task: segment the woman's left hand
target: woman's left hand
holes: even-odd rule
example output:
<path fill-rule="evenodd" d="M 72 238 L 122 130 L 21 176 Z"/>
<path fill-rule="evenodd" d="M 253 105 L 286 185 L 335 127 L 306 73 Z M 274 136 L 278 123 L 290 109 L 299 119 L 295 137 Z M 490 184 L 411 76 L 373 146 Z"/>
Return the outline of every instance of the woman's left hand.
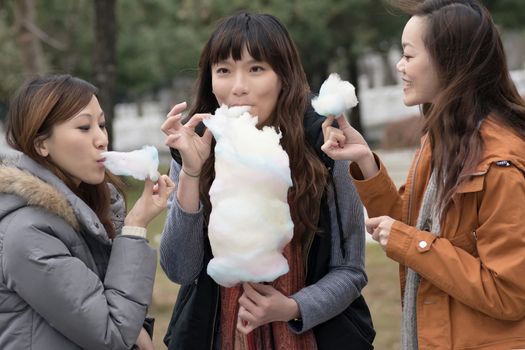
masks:
<path fill-rule="evenodd" d="M 395 220 L 388 216 L 379 216 L 381 217 L 370 218 L 365 221 L 367 232 L 371 234 L 373 239 L 379 243 L 383 250 L 386 250 L 386 248 L 391 229 L 392 226 Z"/>
<path fill-rule="evenodd" d="M 244 292 L 239 299 L 239 308 L 237 325 L 237 329 L 242 333 L 247 334 L 259 326 L 276 321 L 287 321 L 300 316 L 299 312 L 299 308 L 295 300 L 284 295 L 272 286 L 258 283 L 243 283 Z"/>
<path fill-rule="evenodd" d="M 142 328 L 137 339 L 136 344 L 139 350 L 154 350 L 154 346 L 152 340 L 147 332 L 144 328 Z"/>
<path fill-rule="evenodd" d="M 176 186 L 174 182 L 166 175 L 161 175 L 156 183 L 149 179 L 145 179 L 143 192 L 125 218 L 125 225 L 143 227 L 147 227 L 150 221 L 152 220 L 166 208 L 168 199 L 171 193 L 175 190 Z"/>

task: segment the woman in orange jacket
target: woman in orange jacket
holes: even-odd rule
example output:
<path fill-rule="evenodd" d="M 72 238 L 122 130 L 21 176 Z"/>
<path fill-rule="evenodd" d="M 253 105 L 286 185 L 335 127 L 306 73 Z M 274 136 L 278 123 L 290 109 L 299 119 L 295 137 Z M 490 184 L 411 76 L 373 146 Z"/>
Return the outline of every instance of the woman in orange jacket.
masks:
<path fill-rule="evenodd" d="M 476 0 L 424 0 L 399 3 L 399 7 L 412 16 L 405 26 L 402 37 L 403 55 L 396 66 L 403 79 L 404 104 L 422 106 L 424 125 L 421 147 L 416 154 L 405 184 L 398 192 L 379 158 L 373 154 L 362 136 L 349 125 L 344 118 L 337 118 L 339 128 L 332 127 L 333 117 L 327 119 L 323 127 L 325 142 L 322 148 L 331 158 L 352 160 L 349 172 L 371 217 L 366 223 L 368 231 L 386 252 L 387 256 L 400 263 L 400 276 L 403 302 L 402 349 L 508 349 L 525 348 L 525 196 L 525 104 L 510 78 L 500 37 L 488 11 Z"/>

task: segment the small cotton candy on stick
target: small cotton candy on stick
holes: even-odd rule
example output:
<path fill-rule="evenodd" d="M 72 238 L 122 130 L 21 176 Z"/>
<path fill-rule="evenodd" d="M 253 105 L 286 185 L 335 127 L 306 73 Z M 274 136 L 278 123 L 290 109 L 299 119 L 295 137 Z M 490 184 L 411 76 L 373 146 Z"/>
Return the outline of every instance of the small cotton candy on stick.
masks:
<path fill-rule="evenodd" d="M 131 176 L 139 180 L 144 180 L 149 177 L 152 181 L 157 181 L 159 176 L 158 169 L 159 161 L 157 149 L 153 146 L 143 146 L 142 149 L 128 152 L 118 152 L 114 151 L 104 152 L 101 155 L 105 158 L 104 165 L 110 172 L 116 175 Z"/>
<path fill-rule="evenodd" d="M 349 81 L 342 81 L 337 73 L 332 73 L 322 85 L 320 89 L 318 97 L 312 99 L 312 105 L 317 113 L 325 116 L 332 115 L 339 117 L 347 110 L 357 105 L 358 101 L 355 92 L 354 86 Z"/>

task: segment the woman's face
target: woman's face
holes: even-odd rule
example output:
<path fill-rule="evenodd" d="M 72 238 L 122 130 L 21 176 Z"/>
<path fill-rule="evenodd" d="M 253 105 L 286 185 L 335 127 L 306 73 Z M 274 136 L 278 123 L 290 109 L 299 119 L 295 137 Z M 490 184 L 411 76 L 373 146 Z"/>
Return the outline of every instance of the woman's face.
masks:
<path fill-rule="evenodd" d="M 248 52 L 244 47 L 240 60 L 236 61 L 230 56 L 227 60 L 221 61 L 211 66 L 212 76 L 212 89 L 219 105 L 225 104 L 229 107 L 242 105 L 251 107 L 250 112 L 253 116 L 258 116 L 259 124 L 266 122 L 274 110 L 281 88 L 281 82 L 279 77 L 267 62 L 256 61 Z"/>
<path fill-rule="evenodd" d="M 425 46 L 423 39 L 427 29 L 427 21 L 424 17 L 414 16 L 407 22 L 402 35 L 402 39 L 403 55 L 396 67 L 401 74 L 403 82 L 404 104 L 409 106 L 427 103 L 432 103 L 439 91 L 439 81 L 437 73 L 431 58 Z"/>
<path fill-rule="evenodd" d="M 38 152 L 41 156 L 46 157 L 62 170 L 69 175 L 77 186 L 82 182 L 93 185 L 101 183 L 104 179 L 105 174 L 105 170 L 101 153 L 107 150 L 108 140 L 104 114 L 96 97 L 94 95 L 88 105 L 77 114 L 68 120 L 53 127 L 51 136 L 36 146 Z"/>

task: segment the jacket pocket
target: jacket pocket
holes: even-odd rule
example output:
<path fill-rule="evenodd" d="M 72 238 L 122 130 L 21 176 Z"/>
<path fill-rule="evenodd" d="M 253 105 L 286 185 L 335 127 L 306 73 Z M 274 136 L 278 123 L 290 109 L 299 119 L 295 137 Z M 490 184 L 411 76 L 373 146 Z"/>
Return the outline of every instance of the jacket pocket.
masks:
<path fill-rule="evenodd" d="M 464 250 L 473 256 L 478 257 L 477 247 L 476 242 L 476 235 L 475 231 L 468 231 L 456 234 L 450 241 L 452 245 L 459 248 Z"/>

